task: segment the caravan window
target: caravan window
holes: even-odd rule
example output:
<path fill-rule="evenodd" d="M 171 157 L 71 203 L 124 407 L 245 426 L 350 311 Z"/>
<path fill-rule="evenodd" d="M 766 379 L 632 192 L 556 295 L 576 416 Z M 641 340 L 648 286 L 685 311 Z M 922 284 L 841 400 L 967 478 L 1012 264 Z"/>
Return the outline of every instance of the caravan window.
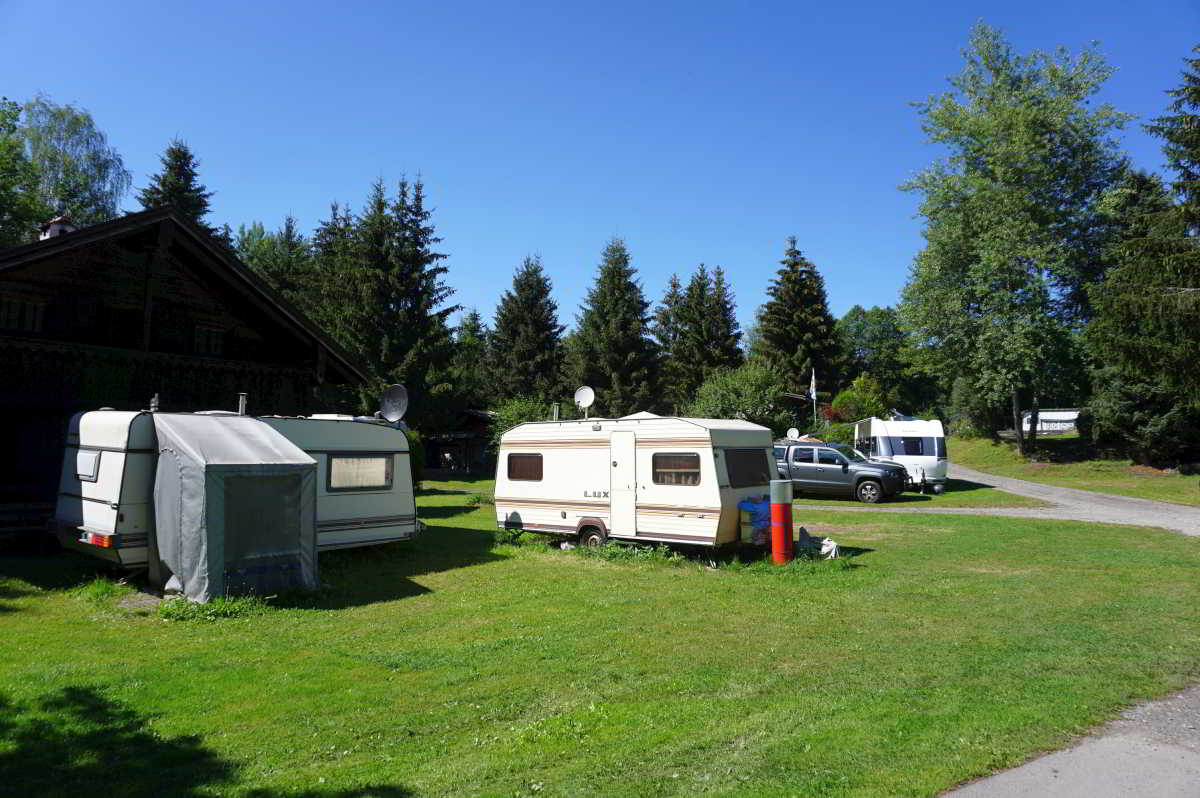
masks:
<path fill-rule="evenodd" d="M 89 482 L 96 482 L 98 478 L 98 471 L 102 453 L 101 451 L 91 450 L 79 450 L 76 455 L 77 465 L 76 473 L 79 480 Z"/>
<path fill-rule="evenodd" d="M 693 453 L 655 453 L 652 457 L 652 476 L 654 484 L 693 486 L 700 484 L 700 455 Z"/>
<path fill-rule="evenodd" d="M 948 452 L 945 438 L 941 437 L 933 438 L 936 449 L 936 456 L 940 459 L 948 459 Z"/>
<path fill-rule="evenodd" d="M 541 454 L 509 454 L 507 462 L 507 472 L 509 480 L 528 481 L 541 481 L 543 477 L 543 459 Z"/>
<path fill-rule="evenodd" d="M 770 463 L 765 451 L 760 449 L 725 449 L 725 458 L 730 488 L 737 488 L 756 486 L 766 486 L 772 478 Z"/>
<path fill-rule="evenodd" d="M 327 488 L 330 492 L 345 491 L 390 490 L 392 486 L 392 475 L 393 454 L 341 454 L 329 456 L 328 466 Z"/>

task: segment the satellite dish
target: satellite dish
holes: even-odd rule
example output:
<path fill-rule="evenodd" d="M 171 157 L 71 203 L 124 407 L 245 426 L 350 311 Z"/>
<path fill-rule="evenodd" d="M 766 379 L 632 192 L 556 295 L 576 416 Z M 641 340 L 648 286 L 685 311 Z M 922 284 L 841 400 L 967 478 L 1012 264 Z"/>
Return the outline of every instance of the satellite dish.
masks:
<path fill-rule="evenodd" d="M 595 395 L 593 389 L 587 386 L 582 386 L 575 391 L 574 396 L 575 405 L 583 409 L 587 409 L 594 403 Z"/>
<path fill-rule="evenodd" d="M 396 384 L 388 387 L 384 390 L 381 399 L 380 415 L 390 423 L 396 423 L 403 417 L 408 407 L 408 394 L 404 385 Z"/>
<path fill-rule="evenodd" d="M 787 430 L 787 439 L 798 439 L 800 436 L 800 431 L 794 427 Z"/>

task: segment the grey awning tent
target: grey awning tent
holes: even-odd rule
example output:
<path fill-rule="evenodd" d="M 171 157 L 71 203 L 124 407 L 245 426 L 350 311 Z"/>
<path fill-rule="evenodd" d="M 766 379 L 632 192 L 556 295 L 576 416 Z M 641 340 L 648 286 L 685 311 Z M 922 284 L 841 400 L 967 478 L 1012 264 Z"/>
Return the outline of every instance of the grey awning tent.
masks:
<path fill-rule="evenodd" d="M 316 462 L 270 426 L 247 416 L 155 413 L 158 454 L 154 491 L 155 534 L 151 536 L 150 579 L 168 592 L 182 592 L 188 599 L 203 602 L 219 596 L 243 594 L 267 595 L 286 588 L 318 588 L 315 520 Z"/>

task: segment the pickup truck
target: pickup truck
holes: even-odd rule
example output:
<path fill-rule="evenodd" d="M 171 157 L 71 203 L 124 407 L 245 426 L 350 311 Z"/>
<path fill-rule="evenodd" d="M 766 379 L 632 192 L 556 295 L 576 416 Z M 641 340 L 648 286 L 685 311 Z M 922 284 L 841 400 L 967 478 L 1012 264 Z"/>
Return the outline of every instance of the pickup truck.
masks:
<path fill-rule="evenodd" d="M 906 489 L 907 471 L 901 464 L 866 459 L 852 447 L 847 445 L 786 440 L 774 442 L 774 453 L 780 478 L 792 480 L 794 492 L 852 497 L 866 503 L 877 503 Z"/>

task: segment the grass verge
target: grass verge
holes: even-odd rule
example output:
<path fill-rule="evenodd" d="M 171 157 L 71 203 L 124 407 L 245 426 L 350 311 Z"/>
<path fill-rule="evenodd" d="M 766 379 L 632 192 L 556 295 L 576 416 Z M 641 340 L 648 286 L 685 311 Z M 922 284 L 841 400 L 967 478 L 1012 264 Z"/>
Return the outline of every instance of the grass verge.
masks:
<path fill-rule="evenodd" d="M 495 543 L 492 506 L 470 506 L 463 495 L 432 493 L 419 499 L 428 534 L 412 542 L 322 554 L 321 577 L 330 589 L 233 623 L 165 623 L 154 615 L 87 612 L 71 589 L 85 572 L 74 558 L 0 560 L 0 772 L 13 795 L 66 796 L 87 793 L 101 780 L 112 795 L 242 796 L 326 798 L 473 795 L 664 795 L 926 796 L 1065 742 L 1135 701 L 1162 694 L 1197 678 L 1200 642 L 1200 542 L 1159 530 L 984 516 L 892 515 L 810 511 L 805 526 L 858 552 L 846 562 L 798 564 L 793 575 L 761 565 L 709 568 L 662 553 L 642 559 Z"/>
<path fill-rule="evenodd" d="M 1030 457 L 1019 456 L 1014 443 L 987 439 L 952 439 L 950 443 L 951 474 L 955 463 L 991 474 L 1064 487 L 1196 506 L 1200 506 L 1200 477 L 1182 475 L 1175 472 L 1131 464 L 1127 461 L 1094 458 L 1087 444 L 1076 435 L 1066 436 L 1039 437 L 1035 453 Z"/>

